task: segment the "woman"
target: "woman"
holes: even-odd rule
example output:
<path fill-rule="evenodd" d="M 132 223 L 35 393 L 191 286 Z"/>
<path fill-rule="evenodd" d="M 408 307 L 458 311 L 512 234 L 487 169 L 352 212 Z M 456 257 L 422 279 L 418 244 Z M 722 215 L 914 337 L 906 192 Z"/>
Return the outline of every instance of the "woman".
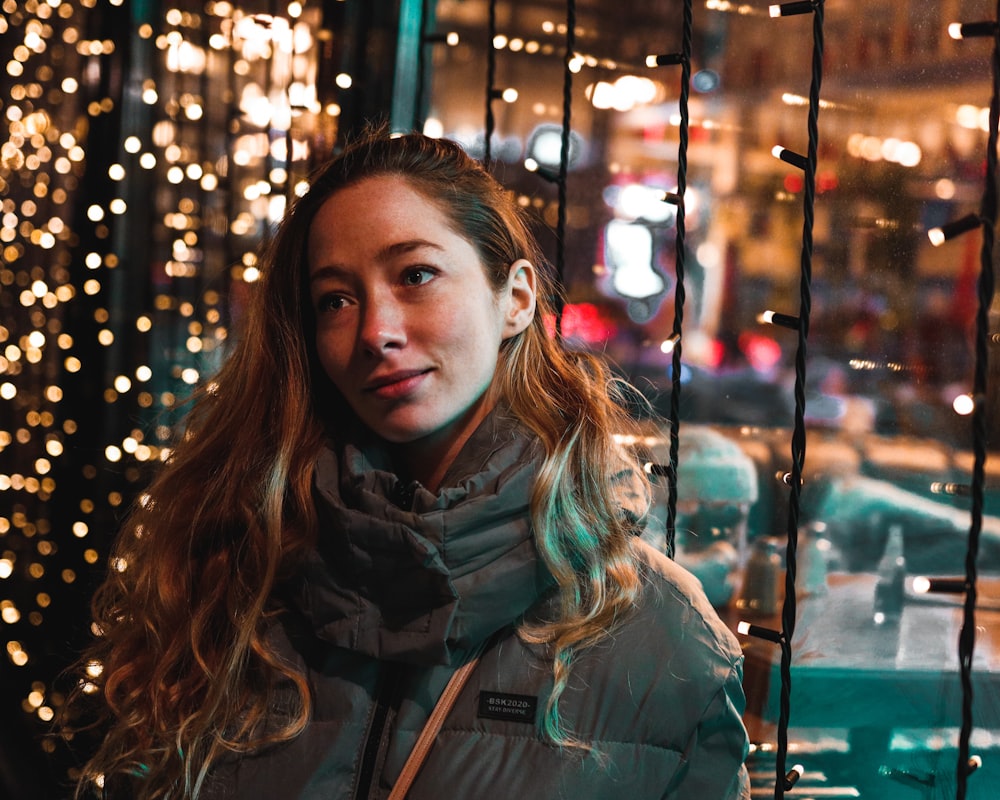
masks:
<path fill-rule="evenodd" d="M 80 783 L 104 785 L 108 797 L 285 798 L 383 798 L 392 787 L 440 695 L 457 668 L 478 658 L 406 797 L 747 798 L 740 649 L 688 574 L 636 538 L 634 476 L 614 436 L 632 429 L 597 358 L 566 352 L 545 333 L 552 294 L 535 244 L 510 195 L 455 144 L 419 136 L 372 134 L 355 143 L 321 172 L 282 224 L 264 260 L 261 283 L 233 354 L 190 416 L 187 434 L 122 533 L 113 572 L 96 597 L 102 691 L 111 727 Z"/>

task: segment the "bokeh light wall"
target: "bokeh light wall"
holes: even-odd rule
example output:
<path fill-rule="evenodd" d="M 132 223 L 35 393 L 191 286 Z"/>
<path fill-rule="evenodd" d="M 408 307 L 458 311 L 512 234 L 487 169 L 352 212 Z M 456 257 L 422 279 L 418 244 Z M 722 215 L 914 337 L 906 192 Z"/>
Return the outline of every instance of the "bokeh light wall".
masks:
<path fill-rule="evenodd" d="M 5 0 L 0 7 L 0 110 L 4 123 L 0 137 L 0 645 L 0 775 L 13 767 L 37 776 L 33 797 L 52 791 L 41 750 L 60 756 L 61 743 L 44 737 L 71 687 L 60 673 L 88 636 L 88 598 L 107 565 L 109 542 L 153 467 L 167 456 L 185 401 L 216 368 L 249 286 L 258 278 L 255 252 L 318 158 L 330 152 L 338 132 L 342 95 L 353 87 L 351 72 L 340 68 L 342 43 L 330 24 L 345 21 L 339 3 L 124 2 L 120 0 Z"/>

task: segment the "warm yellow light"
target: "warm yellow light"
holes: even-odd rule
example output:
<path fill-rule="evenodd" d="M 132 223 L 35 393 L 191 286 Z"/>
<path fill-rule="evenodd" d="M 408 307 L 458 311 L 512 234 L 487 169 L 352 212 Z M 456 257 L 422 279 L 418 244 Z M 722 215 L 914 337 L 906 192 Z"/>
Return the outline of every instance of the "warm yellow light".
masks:
<path fill-rule="evenodd" d="M 974 398 L 971 394 L 963 393 L 955 397 L 952 404 L 954 411 L 958 414 L 964 416 L 971 414 L 975 409 L 975 402 Z"/>

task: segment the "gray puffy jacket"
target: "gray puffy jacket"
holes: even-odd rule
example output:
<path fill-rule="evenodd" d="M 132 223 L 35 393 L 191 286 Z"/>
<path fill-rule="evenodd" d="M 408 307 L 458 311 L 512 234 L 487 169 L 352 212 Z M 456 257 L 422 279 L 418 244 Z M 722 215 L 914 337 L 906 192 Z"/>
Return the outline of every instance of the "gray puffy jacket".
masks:
<path fill-rule="evenodd" d="M 603 642 L 578 654 L 558 707 L 565 730 L 592 748 L 589 752 L 553 745 L 539 733 L 538 721 L 552 686 L 551 659 L 541 647 L 524 643 L 513 630 L 521 618 L 545 617 L 553 598 L 552 581 L 536 553 L 526 508 L 539 455 L 531 437 L 502 414 L 494 414 L 470 439 L 436 494 L 415 485 L 400 487 L 378 448 L 367 446 L 324 452 L 317 467 L 316 496 L 321 522 L 320 544 L 283 593 L 286 610 L 272 631 L 277 648 L 308 676 L 315 708 L 307 729 L 295 740 L 219 766 L 209 778 L 205 798 L 349 800 L 386 797 L 453 670 L 483 649 L 481 660 L 459 696 L 408 796 L 409 800 L 495 798 L 731 800 L 749 798 L 739 644 L 718 619 L 693 576 L 637 539 L 635 545 L 643 570 L 643 589 L 637 606 Z"/>

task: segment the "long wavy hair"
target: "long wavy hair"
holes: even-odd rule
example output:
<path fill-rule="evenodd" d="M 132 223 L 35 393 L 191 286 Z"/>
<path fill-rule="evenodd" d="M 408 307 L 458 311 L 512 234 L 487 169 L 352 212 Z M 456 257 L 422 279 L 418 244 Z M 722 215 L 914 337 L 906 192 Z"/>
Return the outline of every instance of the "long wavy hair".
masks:
<path fill-rule="evenodd" d="M 92 676 L 97 664 L 107 732 L 98 751 L 85 766 L 79 786 L 125 786 L 134 798 L 196 797 L 212 765 L 227 754 L 246 752 L 301 734 L 312 712 L 306 678 L 279 658 L 267 641 L 272 590 L 315 538 L 317 525 L 311 492 L 315 459 L 344 405 L 316 359 L 314 316 L 308 299 L 306 245 L 312 218 L 333 192 L 375 175 L 398 175 L 443 210 L 455 230 L 476 246 L 494 290 L 500 292 L 511 264 L 521 257 L 540 265 L 540 251 L 513 196 L 455 143 L 414 134 L 394 138 L 382 130 L 368 132 L 313 177 L 309 191 L 293 206 L 261 257 L 261 276 L 230 358 L 192 407 L 182 439 L 125 524 L 112 555 L 112 570 L 94 598 L 94 616 L 101 635 L 85 658 Z M 530 507 L 538 551 L 557 582 L 560 600 L 555 618 L 521 624 L 520 636 L 550 648 L 555 686 L 540 724 L 555 744 L 579 744 L 561 725 L 557 706 L 575 654 L 604 637 L 637 596 L 640 578 L 630 542 L 633 531 L 616 497 L 615 477 L 623 468 L 623 455 L 614 435 L 634 428 L 605 363 L 591 355 L 569 352 L 547 332 L 556 289 L 541 268 L 536 315 L 527 330 L 503 343 L 495 383 L 496 394 L 540 440 L 546 454 L 535 483 Z M 295 682 L 299 706 L 277 724 L 269 714 L 273 688 L 281 678 Z"/>

